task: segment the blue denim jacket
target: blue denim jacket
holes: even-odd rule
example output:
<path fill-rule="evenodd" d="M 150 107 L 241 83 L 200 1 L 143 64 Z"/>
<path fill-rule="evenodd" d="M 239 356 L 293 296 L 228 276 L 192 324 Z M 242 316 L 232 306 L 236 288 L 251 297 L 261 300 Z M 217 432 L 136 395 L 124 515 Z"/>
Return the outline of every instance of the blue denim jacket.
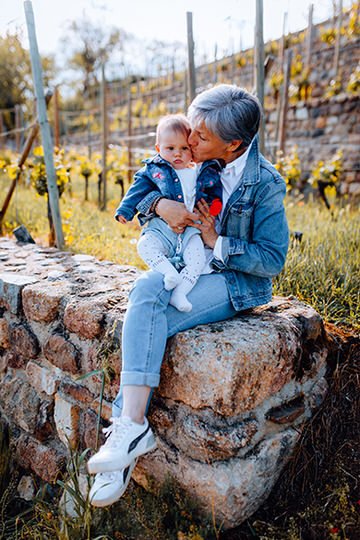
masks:
<path fill-rule="evenodd" d="M 272 280 L 282 269 L 285 262 L 289 241 L 289 232 L 283 202 L 286 192 L 286 184 L 275 168 L 258 151 L 258 137 L 253 140 L 248 156 L 243 174 L 238 186 L 231 195 L 224 209 L 221 228 L 222 242 L 222 256 L 224 263 L 215 259 L 212 264 L 215 271 L 223 273 L 227 281 L 228 288 L 232 302 L 236 310 L 242 310 L 264 304 L 270 301 L 272 296 Z M 148 194 L 140 205 L 145 213 L 148 210 L 158 193 L 154 192 Z"/>
<path fill-rule="evenodd" d="M 132 220 L 136 213 L 140 211 L 139 221 L 142 226 L 148 219 L 155 216 L 146 217 L 144 214 L 148 210 L 147 206 L 144 213 L 144 207 L 142 203 L 148 194 L 152 193 L 156 190 L 156 196 L 160 194 L 169 199 L 184 203 L 184 198 L 181 183 L 174 168 L 158 154 L 156 156 L 142 160 L 145 166 L 135 173 L 133 183 L 127 192 L 116 211 L 115 218 L 119 215 L 123 215 L 128 221 Z M 220 178 L 220 174 L 222 167 L 221 163 L 217 160 L 210 160 L 203 163 L 198 174 L 196 185 L 196 193 L 195 202 L 203 198 L 210 204 L 214 199 L 222 197 L 222 188 Z"/>

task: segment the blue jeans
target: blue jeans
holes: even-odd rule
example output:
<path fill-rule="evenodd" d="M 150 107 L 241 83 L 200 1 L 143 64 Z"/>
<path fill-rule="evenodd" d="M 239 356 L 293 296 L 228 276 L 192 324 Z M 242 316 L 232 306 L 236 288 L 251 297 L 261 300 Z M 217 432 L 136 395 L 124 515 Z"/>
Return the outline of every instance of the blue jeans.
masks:
<path fill-rule="evenodd" d="M 113 404 L 113 416 L 120 416 L 122 407 L 122 385 L 134 385 L 154 387 L 159 385 L 161 366 L 165 350 L 167 339 L 178 332 L 191 328 L 197 325 L 224 320 L 232 317 L 238 313 L 232 305 L 228 291 L 225 277 L 220 273 L 216 273 L 201 275 L 188 297 L 193 307 L 190 312 L 181 312 L 169 304 L 170 296 L 172 291 L 165 291 L 163 284 L 163 275 L 157 272 L 149 271 L 142 275 L 136 282 L 130 293 L 128 307 L 122 331 L 122 356 L 123 360 L 120 390 Z"/>

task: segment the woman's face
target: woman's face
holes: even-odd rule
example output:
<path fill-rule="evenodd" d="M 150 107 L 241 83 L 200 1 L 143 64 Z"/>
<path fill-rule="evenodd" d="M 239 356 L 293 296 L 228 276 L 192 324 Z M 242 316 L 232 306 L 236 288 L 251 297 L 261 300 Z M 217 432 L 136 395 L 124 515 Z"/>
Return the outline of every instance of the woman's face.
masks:
<path fill-rule="evenodd" d="M 234 141 L 230 143 L 224 142 L 207 129 L 204 123 L 194 126 L 188 139 L 188 142 L 191 148 L 194 162 L 201 162 L 212 159 L 224 159 L 226 163 L 233 161 L 239 154 L 233 151 L 239 146 L 242 141 Z"/>

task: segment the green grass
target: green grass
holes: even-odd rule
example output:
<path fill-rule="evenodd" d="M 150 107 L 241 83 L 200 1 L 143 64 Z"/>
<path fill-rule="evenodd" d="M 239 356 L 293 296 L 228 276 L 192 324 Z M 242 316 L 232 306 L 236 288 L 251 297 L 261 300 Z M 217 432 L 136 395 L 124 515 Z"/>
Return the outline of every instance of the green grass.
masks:
<path fill-rule="evenodd" d="M 303 233 L 302 242 L 292 241 L 284 270 L 274 281 L 274 290 L 277 295 L 293 295 L 311 304 L 327 321 L 360 329 L 360 289 L 357 285 L 360 281 L 360 213 L 358 208 L 336 206 L 331 214 L 322 203 L 311 201 L 307 203 L 290 198 L 286 201 L 287 213 L 291 231 L 299 231 Z M 63 226 L 67 249 L 80 253 L 90 254 L 100 259 L 107 259 L 116 263 L 134 265 L 144 269 L 145 265 L 138 255 L 136 249 L 136 241 L 140 233 L 140 228 L 136 219 L 127 225 L 122 225 L 115 221 L 113 216 L 119 201 L 120 192 L 119 187 L 112 180 L 108 182 L 108 198 L 107 210 L 103 212 L 99 211 L 97 203 L 97 184 L 94 178 L 90 179 L 89 202 L 83 202 L 84 181 L 81 177 L 72 176 L 72 197 L 67 191 L 60 200 Z M 45 198 L 37 196 L 34 190 L 21 183 L 12 201 L 4 223 L 5 232 L 9 234 L 18 224 L 24 224 L 39 243 L 47 245 L 48 229 Z M 1 204 L 9 182 L 9 178 L 4 175 L 0 177 Z"/>
<path fill-rule="evenodd" d="M 304 204 L 290 200 L 287 203 L 287 213 L 291 231 L 299 231 L 303 233 L 302 242 L 292 239 L 284 270 L 276 279 L 274 283 L 275 293 L 281 295 L 293 295 L 311 304 L 322 316 L 326 321 L 350 326 L 356 329 L 360 328 L 360 290 L 359 286 L 360 278 L 360 211 L 356 208 L 352 208 L 348 205 L 344 207 L 335 207 L 331 214 L 324 206 L 317 202 L 311 202 Z"/>

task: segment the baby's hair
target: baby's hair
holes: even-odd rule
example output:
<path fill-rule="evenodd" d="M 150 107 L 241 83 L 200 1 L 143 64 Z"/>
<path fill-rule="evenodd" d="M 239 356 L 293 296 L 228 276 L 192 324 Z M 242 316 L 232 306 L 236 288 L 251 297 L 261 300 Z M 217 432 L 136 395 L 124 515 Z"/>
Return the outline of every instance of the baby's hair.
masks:
<path fill-rule="evenodd" d="M 187 139 L 190 135 L 191 129 L 189 120 L 182 114 L 174 114 L 166 116 L 160 120 L 157 126 L 156 135 L 156 143 L 158 144 L 162 132 L 167 129 L 171 129 L 175 132 L 182 133 Z"/>

